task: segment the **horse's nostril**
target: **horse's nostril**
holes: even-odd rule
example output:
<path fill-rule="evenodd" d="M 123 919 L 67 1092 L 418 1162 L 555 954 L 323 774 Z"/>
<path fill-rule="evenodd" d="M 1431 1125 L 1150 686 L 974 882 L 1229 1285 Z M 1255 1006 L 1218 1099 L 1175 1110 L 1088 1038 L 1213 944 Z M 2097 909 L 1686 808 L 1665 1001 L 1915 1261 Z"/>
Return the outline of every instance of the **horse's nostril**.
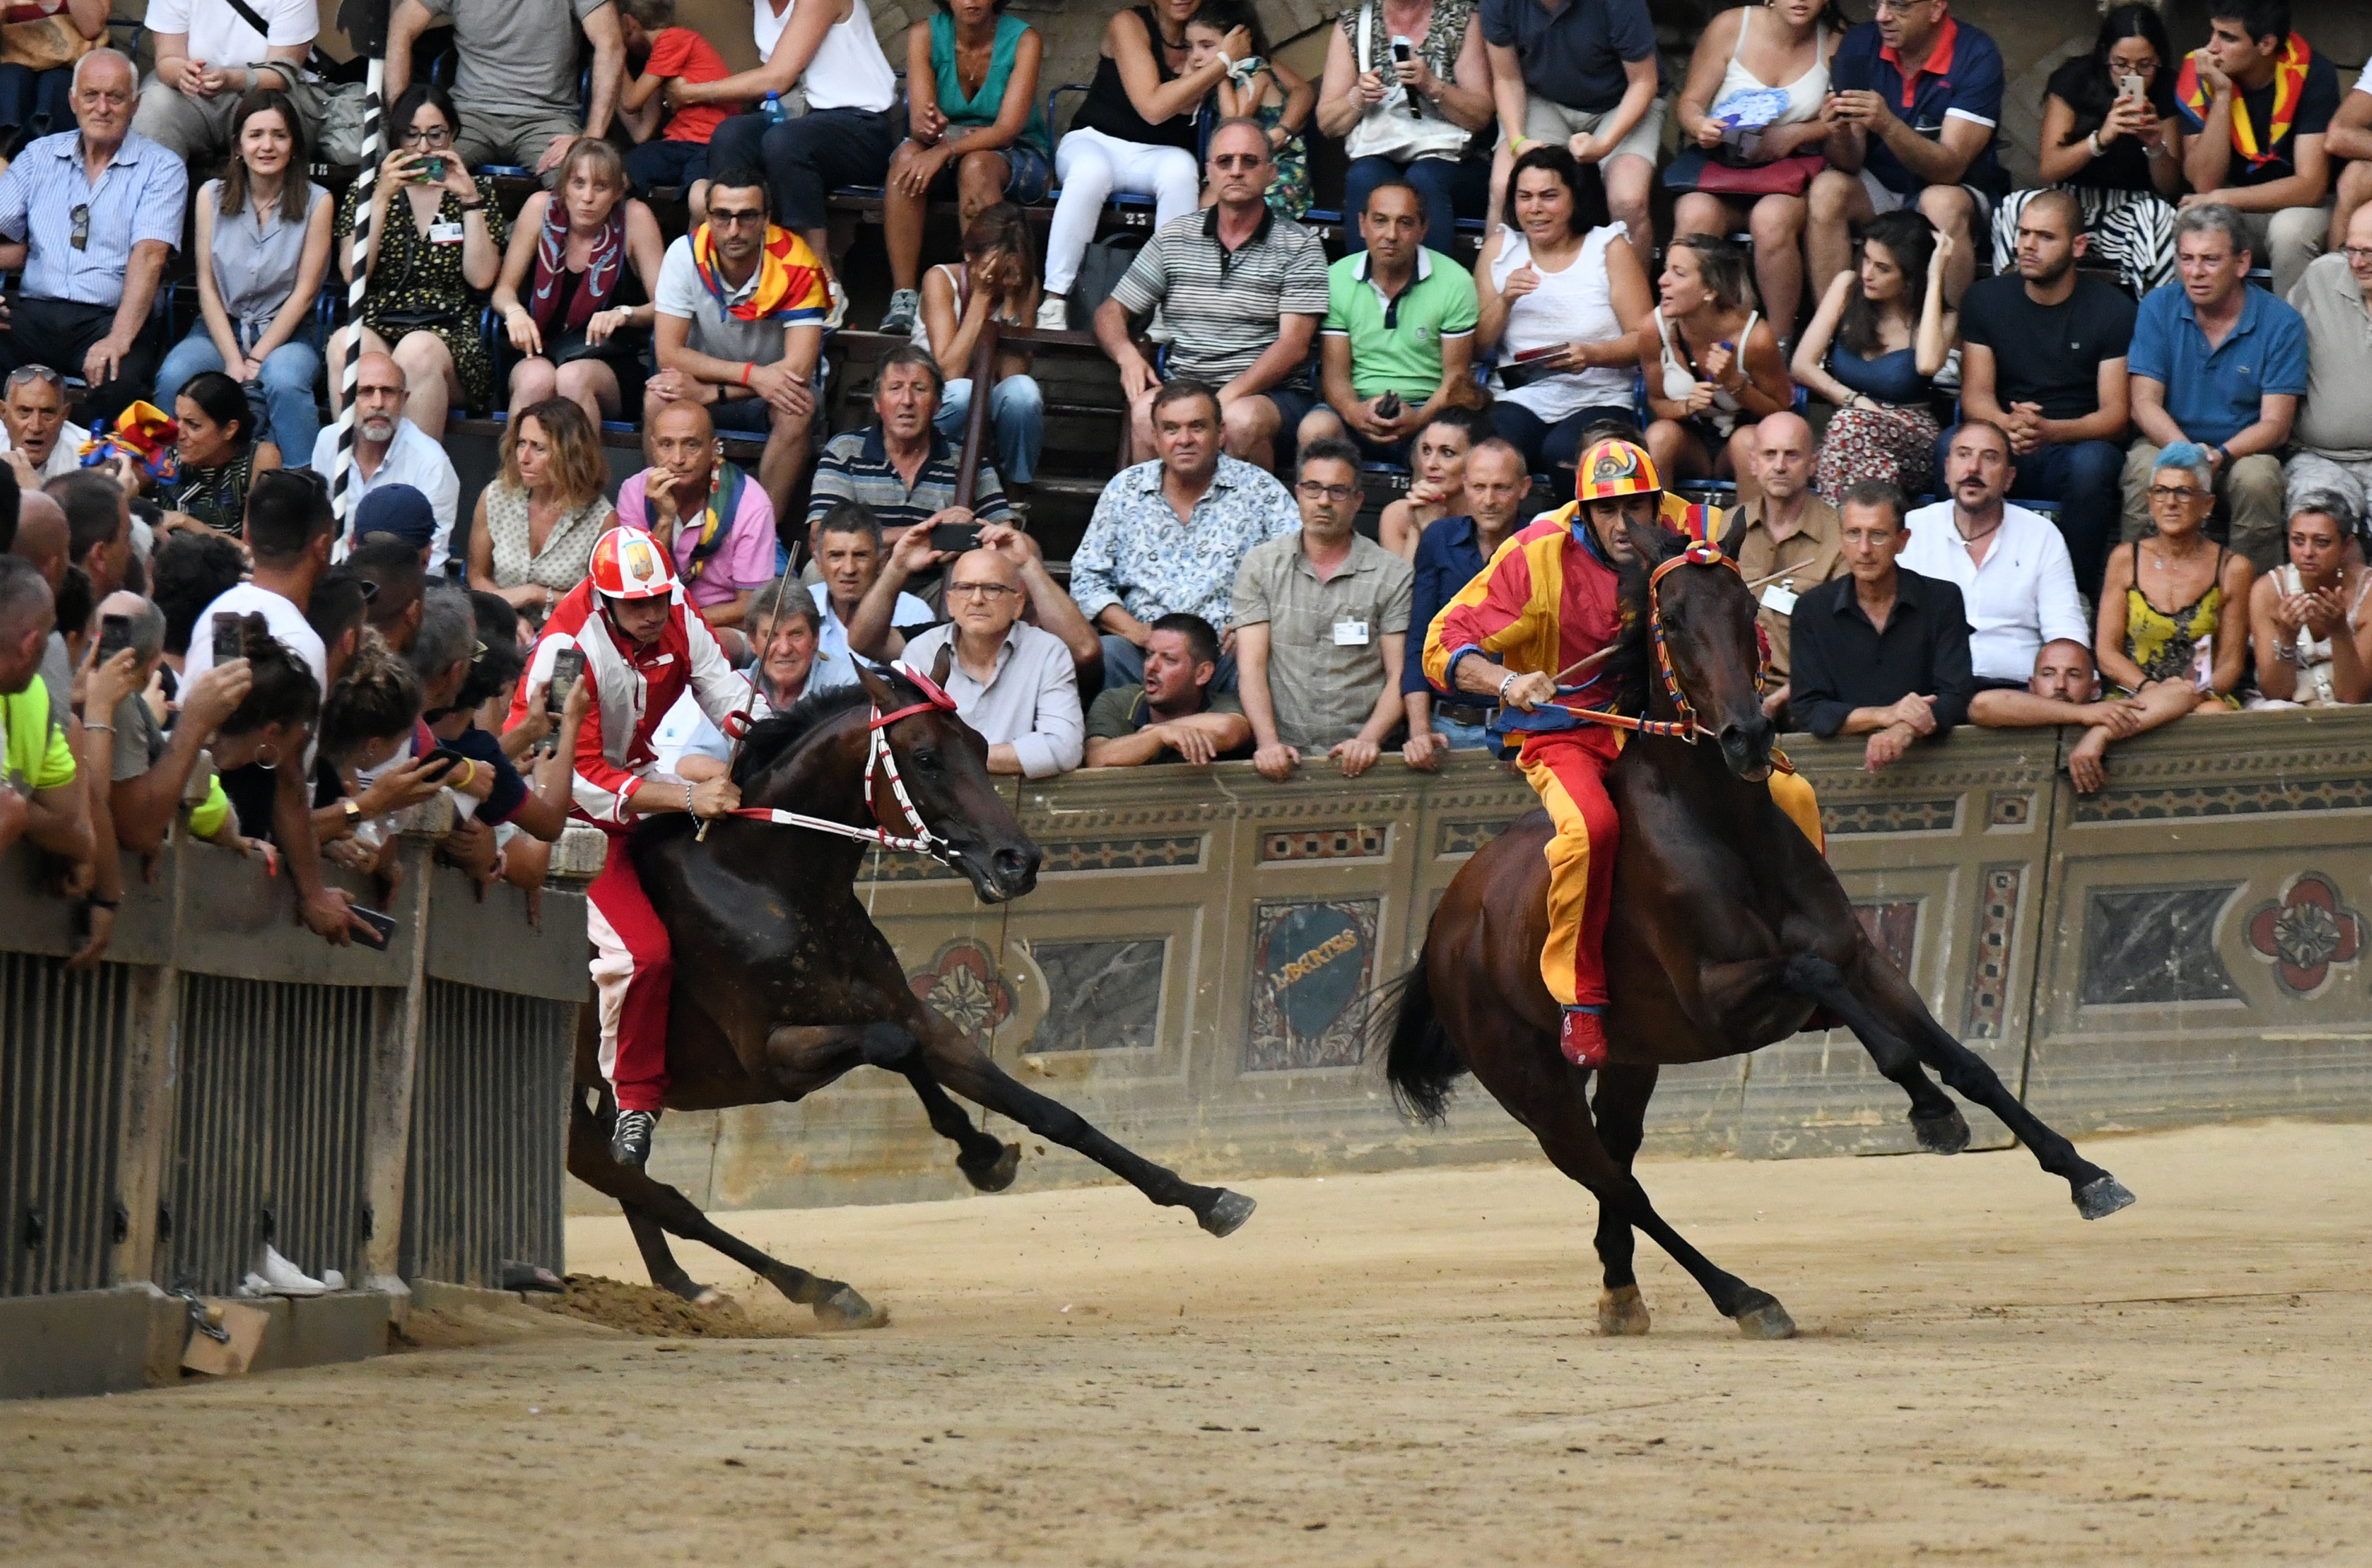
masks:
<path fill-rule="evenodd" d="M 997 850 L 992 857 L 992 865 L 999 879 L 1007 883 L 1017 882 L 1032 875 L 1036 869 L 1040 856 L 1034 852 L 1025 852 L 1012 847 Z"/>

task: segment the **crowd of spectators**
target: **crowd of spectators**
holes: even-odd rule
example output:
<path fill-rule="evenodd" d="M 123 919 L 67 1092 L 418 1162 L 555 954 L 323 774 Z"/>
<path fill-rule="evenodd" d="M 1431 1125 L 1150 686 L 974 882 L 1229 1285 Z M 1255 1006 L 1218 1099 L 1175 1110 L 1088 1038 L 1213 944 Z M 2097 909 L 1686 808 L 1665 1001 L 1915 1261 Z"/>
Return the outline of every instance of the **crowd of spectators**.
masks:
<path fill-rule="evenodd" d="M 567 808 L 566 769 L 536 759 L 585 703 L 513 702 L 541 621 L 585 579 L 594 542 L 620 521 L 650 530 L 726 647 L 776 704 L 854 679 L 858 660 L 949 658 L 948 688 L 1002 773 L 1246 758 L 1269 779 L 1497 747 L 1486 702 L 1433 687 L 1414 656 L 1432 618 L 1609 436 L 1636 441 L 1668 486 L 1735 488 L 1696 516 L 1737 549 L 1772 650 L 1767 710 L 1793 728 L 1861 737 L 1873 769 L 1958 725 L 2078 725 L 2077 786 L 2099 788 L 2113 741 L 2198 714 L 2372 699 L 2366 545 L 2372 453 L 2372 73 L 2350 87 L 2276 0 L 2212 0 L 2207 34 L 2179 53 L 2156 9 L 2120 4 L 2042 93 L 2040 187 L 2009 189 L 2000 51 L 1946 0 L 1885 0 L 1859 25 L 1822 0 L 1780 0 L 1715 15 L 1681 75 L 1659 60 L 1645 0 L 1355 0 L 1331 26 L 1315 85 L 1275 59 L 1242 0 L 1159 0 L 1110 17 L 1087 96 L 1058 140 L 1042 111 L 1043 39 L 997 0 L 944 0 L 886 53 L 865 0 L 752 0 L 758 67 L 737 73 L 661 0 L 399 0 L 387 48 L 390 145 L 372 176 L 336 193 L 313 179 L 329 97 L 310 52 L 319 17 L 293 0 L 157 0 L 150 75 L 104 45 L 38 80 L 0 174 L 0 266 L 18 274 L 0 346 L 9 556 L 0 567 L 0 685 L 7 727 L 0 844 L 24 836 L 64 862 L 102 951 L 126 849 L 153 854 L 171 828 L 285 867 L 307 924 L 334 941 L 359 929 L 320 865 L 392 876 L 391 834 L 442 792 L 458 813 L 439 852 L 483 880 L 535 884 Z M 1126 448 L 1066 566 L 1050 566 L 1027 521 L 1048 432 L 1030 334 L 1090 330 L 1117 374 Z M 890 293 L 864 427 L 830 434 L 822 348 L 850 312 L 828 202 L 848 185 L 878 187 Z M 1337 259 L 1308 225 L 1311 138 L 1340 138 L 1349 166 Z M 464 506 L 448 424 L 501 407 L 500 471 Z M 1157 225 L 1120 265 L 1095 240 L 1108 196 L 1151 197 Z M 687 778 L 720 774 L 730 743 L 690 714 L 670 735 Z M 171 343 L 154 309 L 175 252 L 186 252 L 195 315 Z M 330 501 L 349 360 L 355 377 L 345 524 Z M 332 261 L 361 304 L 325 341 L 312 323 Z M 638 424 L 645 466 L 612 483 L 601 424 Z M 413 65 L 439 20 L 458 56 L 449 88 Z M 1359 523 L 1379 469 L 1411 471 L 1370 536 Z M 525 168 L 543 184 L 509 217 L 490 164 Z M 932 254 L 932 202 L 955 203 L 959 248 Z M 977 386 L 973 352 L 989 322 L 1009 336 Z M 970 472 L 959 446 L 980 402 L 989 437 Z M 1025 209 L 1056 196 L 1041 266 Z M 1485 219 L 1471 266 L 1458 226 Z"/>

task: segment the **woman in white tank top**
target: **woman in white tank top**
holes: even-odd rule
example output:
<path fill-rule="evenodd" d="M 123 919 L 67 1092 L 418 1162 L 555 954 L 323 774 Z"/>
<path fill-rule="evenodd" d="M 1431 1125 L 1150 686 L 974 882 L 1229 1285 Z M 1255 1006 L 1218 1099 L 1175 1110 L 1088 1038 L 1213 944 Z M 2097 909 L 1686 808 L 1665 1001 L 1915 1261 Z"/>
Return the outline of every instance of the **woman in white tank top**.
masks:
<path fill-rule="evenodd" d="M 845 292 L 831 273 L 826 198 L 835 186 L 881 184 L 904 128 L 893 112 L 900 94 L 896 76 L 876 38 L 866 0 L 794 0 L 779 14 L 769 0 L 753 0 L 753 31 L 763 64 L 714 83 L 670 82 L 666 92 L 669 108 L 703 104 L 744 105 L 750 110 L 726 121 L 712 135 L 708 163 L 711 174 L 739 164 L 762 168 L 767 176 L 775 222 L 804 238 L 831 281 L 831 326 L 839 326 L 845 310 Z M 769 92 L 786 101 L 796 89 L 805 97 L 805 112 L 774 123 L 763 112 Z M 704 213 L 705 181 L 690 192 L 695 217 Z"/>
<path fill-rule="evenodd" d="M 1676 110 L 1683 140 L 1710 153 L 1723 145 L 1724 121 L 1763 127 L 1751 160 L 1764 162 L 1819 152 L 1829 130 L 1819 115 L 1830 91 L 1828 63 L 1847 24 L 1832 0 L 1772 0 L 1723 12 L 1700 38 Z M 1753 236 L 1758 287 L 1773 330 L 1792 341 L 1805 290 L 1801 244 L 1807 205 L 1803 194 L 1725 196 L 1690 191 L 1676 204 L 1674 232 L 1727 235 L 1747 229 Z"/>
<path fill-rule="evenodd" d="M 1522 449 L 1530 471 L 1547 472 L 1576 466 L 1585 429 L 1602 419 L 1632 420 L 1636 329 L 1653 309 L 1646 278 L 1620 226 L 1610 223 L 1599 185 L 1584 178 L 1565 147 L 1550 145 L 1529 149 L 1517 160 L 1509 180 L 1507 224 L 1487 239 L 1477 265 L 1479 347 L 1498 352 L 1493 423 L 1498 433 Z"/>

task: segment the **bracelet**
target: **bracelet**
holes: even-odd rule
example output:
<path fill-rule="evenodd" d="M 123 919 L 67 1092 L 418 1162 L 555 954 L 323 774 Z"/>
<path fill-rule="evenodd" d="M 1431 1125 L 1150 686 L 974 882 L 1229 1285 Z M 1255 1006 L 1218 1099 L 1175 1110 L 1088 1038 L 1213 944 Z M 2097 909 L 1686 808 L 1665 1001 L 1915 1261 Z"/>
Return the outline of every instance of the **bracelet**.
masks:
<path fill-rule="evenodd" d="M 2087 134 L 2087 144 L 2092 155 L 2095 158 L 2104 156 L 2104 149 L 2099 139 L 2098 130 Z"/>
<path fill-rule="evenodd" d="M 1504 679 L 1498 691 L 1497 701 L 1502 707 L 1506 704 L 1508 690 L 1518 678 L 1518 673 L 1510 671 Z"/>
<path fill-rule="evenodd" d="M 465 792 L 473 782 L 479 765 L 474 759 L 468 759 L 467 763 L 467 771 L 459 784 L 454 787 Z"/>
<path fill-rule="evenodd" d="M 480 212 L 487 205 L 483 197 L 473 202 L 462 202 L 457 201 L 455 206 L 465 214 Z"/>
<path fill-rule="evenodd" d="M 746 388 L 749 384 L 750 377 L 755 367 L 754 362 L 745 362 L 738 377 L 738 384 Z"/>
<path fill-rule="evenodd" d="M 122 900 L 109 900 L 87 894 L 84 900 L 87 905 L 97 908 L 102 908 L 111 912 L 120 909 Z"/>
<path fill-rule="evenodd" d="M 683 785 L 685 789 L 685 810 L 688 815 L 693 812 L 693 784 L 689 781 L 683 781 Z"/>
<path fill-rule="evenodd" d="M 111 724 L 104 724 L 85 722 L 83 726 L 86 731 L 99 731 L 112 734 L 116 731 Z"/>

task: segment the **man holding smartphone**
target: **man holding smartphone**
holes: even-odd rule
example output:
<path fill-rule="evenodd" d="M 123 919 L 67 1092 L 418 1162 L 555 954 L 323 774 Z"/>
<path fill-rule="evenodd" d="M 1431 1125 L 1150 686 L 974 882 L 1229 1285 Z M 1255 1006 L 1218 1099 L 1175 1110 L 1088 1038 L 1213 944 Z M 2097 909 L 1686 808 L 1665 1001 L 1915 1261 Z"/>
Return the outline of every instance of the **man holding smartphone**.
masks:
<path fill-rule="evenodd" d="M 687 600 L 664 546 L 644 529 L 620 526 L 602 535 L 592 549 L 587 577 L 555 606 L 516 695 L 506 727 L 526 718 L 529 693 L 552 681 L 564 651 L 581 653 L 595 699 L 578 734 L 573 758 L 575 816 L 601 829 L 611 840 L 603 869 L 587 889 L 587 929 L 595 948 L 590 970 L 599 994 L 599 1065 L 613 1089 L 618 1109 L 610 1152 L 620 1165 L 640 1169 L 646 1161 L 668 1083 L 666 1057 L 672 956 L 669 934 L 645 893 L 622 841 L 637 818 L 684 811 L 708 820 L 738 807 L 738 790 L 727 777 L 695 783 L 658 771 L 653 735 L 686 691 L 721 730 L 735 713 L 762 713 L 762 704 L 745 679 L 733 670 L 706 622 Z"/>

